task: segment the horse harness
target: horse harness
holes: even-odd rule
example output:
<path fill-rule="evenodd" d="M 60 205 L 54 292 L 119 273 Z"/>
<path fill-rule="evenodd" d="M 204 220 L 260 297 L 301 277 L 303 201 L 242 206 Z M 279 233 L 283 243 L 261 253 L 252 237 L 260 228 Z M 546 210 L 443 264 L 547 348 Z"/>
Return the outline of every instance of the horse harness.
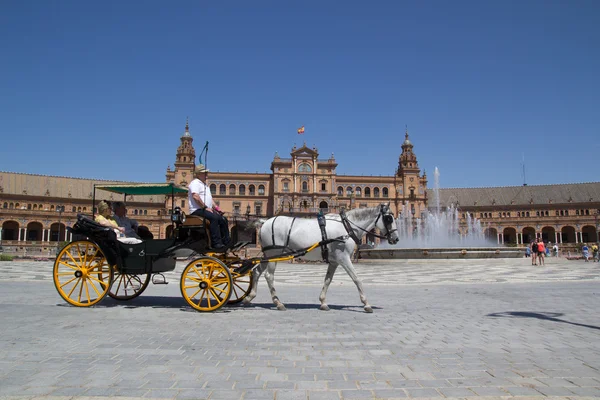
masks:
<path fill-rule="evenodd" d="M 389 214 L 384 214 L 383 204 L 381 205 L 380 212 L 375 222 L 375 226 L 381 217 L 382 218 L 386 232 L 385 236 L 379 235 L 369 232 L 357 225 L 353 223 L 348 219 L 344 210 L 342 209 L 339 214 L 341 219 L 342 224 L 346 230 L 347 235 L 341 236 L 332 240 L 328 240 L 326 230 L 326 219 L 321 211 L 317 216 L 322 238 L 321 250 L 323 261 L 327 263 L 329 262 L 328 258 L 329 254 L 327 245 L 333 241 L 338 241 L 342 242 L 350 238 L 358 245 L 360 240 L 355 230 L 352 226 L 353 224 L 357 229 L 382 239 L 387 239 L 397 229 L 389 230 L 388 226 L 392 224 L 393 220 L 393 216 Z M 290 241 L 291 233 L 296 217 L 293 217 L 292 222 L 288 231 L 286 242 L 285 246 L 281 246 L 275 245 L 274 226 L 277 217 L 275 217 L 272 224 L 272 245 L 264 247 L 262 251 L 266 251 L 276 249 L 284 249 L 291 250 L 288 246 Z"/>

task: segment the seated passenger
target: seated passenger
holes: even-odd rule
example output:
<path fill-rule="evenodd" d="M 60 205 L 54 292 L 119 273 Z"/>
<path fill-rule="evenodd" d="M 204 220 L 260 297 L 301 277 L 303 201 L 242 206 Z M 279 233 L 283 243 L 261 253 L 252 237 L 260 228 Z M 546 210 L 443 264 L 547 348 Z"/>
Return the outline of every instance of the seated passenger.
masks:
<path fill-rule="evenodd" d="M 98 215 L 95 216 L 95 221 L 99 224 L 113 229 L 117 235 L 117 239 L 123 243 L 134 244 L 143 242 L 139 239 L 135 238 L 131 238 L 125 237 L 125 228 L 119 227 L 116 221 L 112 216 L 112 212 L 109 203 L 105 201 L 101 201 L 98 206 Z"/>
<path fill-rule="evenodd" d="M 123 202 L 114 202 L 113 205 L 114 214 L 113 217 L 119 227 L 125 228 L 124 234 L 128 237 L 132 237 L 140 239 L 153 239 L 153 234 L 146 227 L 142 226 L 135 220 L 131 219 L 126 216 L 127 212 L 127 208 Z"/>
<path fill-rule="evenodd" d="M 203 217 L 211 222 L 209 226 L 212 246 L 213 249 L 220 250 L 226 249 L 230 243 L 230 236 L 227 219 L 221 214 L 214 209 L 214 204 L 210 190 L 204 182 L 206 181 L 208 169 L 203 164 L 199 164 L 195 168 L 194 174 L 195 178 L 189 185 L 188 199 L 189 207 L 191 215 Z"/>

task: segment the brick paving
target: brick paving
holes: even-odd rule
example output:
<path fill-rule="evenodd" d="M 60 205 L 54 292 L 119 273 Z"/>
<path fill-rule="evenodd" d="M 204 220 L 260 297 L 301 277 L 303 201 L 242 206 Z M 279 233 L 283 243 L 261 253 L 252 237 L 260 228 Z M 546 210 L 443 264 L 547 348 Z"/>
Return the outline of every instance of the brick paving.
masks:
<path fill-rule="evenodd" d="M 52 262 L 0 262 L 0 399 L 102 399 L 106 398 L 215 399 L 279 399 L 514 398 L 600 398 L 600 264 L 580 261 L 549 260 L 547 267 L 533 267 L 527 259 L 505 260 L 461 260 L 362 262 L 356 266 L 375 313 L 364 313 L 355 288 L 343 271 L 338 271 L 328 294 L 329 312 L 320 311 L 318 298 L 325 271 L 323 264 L 281 264 L 274 277 L 278 293 L 289 311 L 276 311 L 262 280 L 256 300 L 249 306 L 225 307 L 214 313 L 193 312 L 180 296 L 177 273 L 183 265 L 167 275 L 170 285 L 151 285 L 141 297 L 123 303 L 107 298 L 91 309 L 68 306 L 58 295 L 51 281 Z"/>

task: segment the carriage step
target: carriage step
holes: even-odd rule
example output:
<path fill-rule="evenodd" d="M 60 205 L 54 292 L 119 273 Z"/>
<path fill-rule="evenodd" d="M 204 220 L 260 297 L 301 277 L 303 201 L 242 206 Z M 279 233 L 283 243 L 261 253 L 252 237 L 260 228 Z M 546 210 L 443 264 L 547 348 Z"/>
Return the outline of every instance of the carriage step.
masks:
<path fill-rule="evenodd" d="M 155 284 L 167 284 L 170 282 L 167 282 L 166 277 L 161 273 L 157 273 L 152 276 L 152 283 Z"/>
<path fill-rule="evenodd" d="M 252 242 L 248 241 L 240 241 L 242 242 L 238 242 L 231 247 L 230 250 L 232 252 L 240 250 L 245 247 L 249 245 Z"/>
<path fill-rule="evenodd" d="M 254 263 L 250 260 L 245 260 L 243 261 L 242 262 L 242 266 L 236 269 L 235 272 L 239 274 L 239 275 L 243 275 L 245 274 L 253 268 L 256 264 Z"/>

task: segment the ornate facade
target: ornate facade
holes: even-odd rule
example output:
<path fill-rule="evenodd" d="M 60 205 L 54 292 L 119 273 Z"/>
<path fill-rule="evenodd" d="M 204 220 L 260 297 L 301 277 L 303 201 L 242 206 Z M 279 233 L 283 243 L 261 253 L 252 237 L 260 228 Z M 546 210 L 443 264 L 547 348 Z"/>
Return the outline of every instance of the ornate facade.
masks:
<path fill-rule="evenodd" d="M 427 186 L 427 175 L 421 172 L 412 142 L 406 132 L 394 175 L 374 176 L 338 175 L 335 157 L 320 158 L 318 148 L 292 147 L 289 157 L 283 158 L 276 153 L 270 165 L 270 172 L 258 173 L 209 172 L 207 180 L 215 199 L 229 217 L 235 237 L 241 238 L 245 220 L 282 214 L 300 216 L 314 216 L 318 211 L 339 212 L 342 208 L 349 209 L 374 206 L 388 201 L 395 213 L 409 213 L 418 219 L 426 209 L 433 194 Z M 459 218 L 464 222 L 470 217 L 480 219 L 488 236 L 501 244 L 523 245 L 536 237 L 575 248 L 579 243 L 598 241 L 600 202 L 600 183 L 480 188 L 439 189 L 441 206 L 455 205 L 460 209 Z M 71 238 L 67 228 L 75 222 L 78 213 L 92 213 L 93 185 L 117 182 L 80 178 L 34 175 L 0 171 L 0 244 L 6 252 L 24 255 L 50 255 L 60 242 Z M 129 196 L 127 200 L 130 216 L 149 228 L 156 237 L 165 238 L 171 230 L 169 215 L 172 206 L 170 197 L 154 196 Z M 191 182 L 197 159 L 192 137 L 187 123 L 176 152 L 174 167 L 166 169 L 166 180 L 185 187 Z M 123 200 L 116 195 L 96 191 L 96 200 Z M 187 196 L 181 195 L 175 198 L 176 205 L 187 211 Z M 247 233 L 244 239 L 256 242 L 256 233 Z M 462 222 L 459 234 L 465 234 L 467 224 Z"/>

